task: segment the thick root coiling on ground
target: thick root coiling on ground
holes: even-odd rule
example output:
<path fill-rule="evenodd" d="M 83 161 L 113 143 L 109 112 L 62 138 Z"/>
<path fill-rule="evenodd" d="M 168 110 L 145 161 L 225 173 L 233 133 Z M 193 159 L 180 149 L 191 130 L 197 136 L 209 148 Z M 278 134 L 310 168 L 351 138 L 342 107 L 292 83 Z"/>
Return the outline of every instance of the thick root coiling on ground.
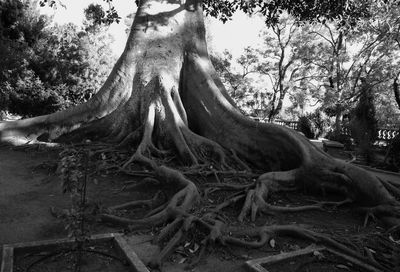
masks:
<path fill-rule="evenodd" d="M 179 188 L 177 192 L 165 203 L 161 203 L 158 201 L 158 196 L 153 197 L 151 200 L 145 201 L 125 203 L 112 208 L 112 210 L 123 208 L 126 209 L 146 204 L 152 208 L 143 219 L 130 219 L 109 214 L 102 214 L 101 218 L 102 221 L 129 227 L 132 229 L 141 228 L 147 228 L 151 226 L 158 226 L 163 224 L 169 220 L 178 216 L 179 214 L 188 212 L 194 203 L 198 202 L 199 196 L 197 188 L 193 183 L 185 178 L 177 171 L 163 166 L 161 166 L 155 169 L 157 179 L 163 182 L 163 186 L 169 186 L 173 188 Z M 155 207 L 154 203 L 159 205 Z"/>
<path fill-rule="evenodd" d="M 344 174 L 341 168 L 334 167 L 333 170 L 323 169 L 321 173 L 317 173 L 318 179 L 314 177 L 315 173 L 306 175 L 303 173 L 308 173 L 301 168 L 288 171 L 278 172 L 271 172 L 261 175 L 254 183 L 243 186 L 239 185 L 226 184 L 216 184 L 207 189 L 207 193 L 217 191 L 222 189 L 229 190 L 236 190 L 237 192 L 216 207 L 214 211 L 218 212 L 227 207 L 233 204 L 244 200 L 241 212 L 238 216 L 238 220 L 243 221 L 249 214 L 251 221 L 255 221 L 258 213 L 276 214 L 277 213 L 298 212 L 314 210 L 323 210 L 327 208 L 336 208 L 343 205 L 351 204 L 355 204 L 358 211 L 363 211 L 366 215 L 365 223 L 370 218 L 378 218 L 383 219 L 389 225 L 400 224 L 400 207 L 399 202 L 390 194 L 396 195 L 398 187 L 392 183 L 384 182 L 381 184 L 379 180 L 369 175 L 365 175 L 363 179 L 355 179 L 351 174 Z M 333 192 L 341 194 L 344 200 L 339 201 L 313 201 L 314 203 L 310 205 L 296 206 L 277 206 L 268 203 L 268 199 L 273 193 L 301 190 L 303 189 L 307 192 L 316 192 L 325 196 L 329 193 Z M 384 185 L 388 191 L 382 186 Z"/>
<path fill-rule="evenodd" d="M 250 215 L 251 220 L 255 221 L 257 213 L 261 212 L 271 214 L 286 212 L 299 212 L 313 210 L 322 210 L 325 205 L 340 205 L 348 202 L 348 200 L 339 203 L 323 202 L 312 205 L 308 205 L 297 207 L 285 207 L 273 205 L 267 203 L 269 197 L 271 193 L 294 191 L 298 189 L 295 182 L 297 170 L 290 170 L 292 171 L 280 172 L 272 172 L 261 175 L 253 185 L 247 185 L 243 188 L 243 186 L 226 185 L 224 189 L 244 189 L 243 191 L 236 194 L 215 208 L 216 212 L 244 198 L 244 203 L 241 211 L 238 217 L 238 221 L 243 221 L 247 215 Z"/>

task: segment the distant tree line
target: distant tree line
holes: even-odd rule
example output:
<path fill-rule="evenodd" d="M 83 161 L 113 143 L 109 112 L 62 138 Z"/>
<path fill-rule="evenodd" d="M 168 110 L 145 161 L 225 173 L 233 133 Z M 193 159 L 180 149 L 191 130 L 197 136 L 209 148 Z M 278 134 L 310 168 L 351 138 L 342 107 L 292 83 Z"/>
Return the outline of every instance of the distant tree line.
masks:
<path fill-rule="evenodd" d="M 212 60 L 226 87 L 243 112 L 260 120 L 271 121 L 275 119 L 290 119 L 295 120 L 306 115 L 320 125 L 339 132 L 341 127 L 350 124 L 350 119 L 358 117 L 357 106 L 363 98 L 363 93 L 368 85 L 370 101 L 375 106 L 374 117 L 378 126 L 384 126 L 398 122 L 400 111 L 395 99 L 394 84 L 400 70 L 400 29 L 398 25 L 400 9 L 396 2 L 390 1 L 385 2 L 377 1 L 369 18 L 360 19 L 356 26 L 344 27 L 328 21 L 318 24 L 298 23 L 295 18 L 288 15 L 282 16 L 272 25 L 260 33 L 264 43 L 258 46 L 251 46 L 244 49 L 242 55 L 235 60 L 229 52 L 213 56 Z M 285 102 L 291 101 L 290 106 L 284 107 Z"/>

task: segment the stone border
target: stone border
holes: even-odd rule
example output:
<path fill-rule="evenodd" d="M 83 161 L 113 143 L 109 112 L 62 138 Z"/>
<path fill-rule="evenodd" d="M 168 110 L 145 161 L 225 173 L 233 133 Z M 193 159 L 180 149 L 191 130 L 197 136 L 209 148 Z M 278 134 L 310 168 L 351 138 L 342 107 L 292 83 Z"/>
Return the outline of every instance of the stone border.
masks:
<path fill-rule="evenodd" d="M 271 264 L 286 261 L 286 260 L 298 257 L 309 254 L 311 254 L 316 251 L 320 252 L 327 251 L 338 256 L 343 258 L 352 263 L 370 272 L 380 272 L 382 271 L 355 258 L 341 253 L 331 249 L 323 246 L 318 246 L 312 245 L 302 249 L 290 252 L 284 253 L 279 254 L 257 259 L 247 261 L 245 264 L 250 271 L 255 272 L 268 272 L 268 270 L 263 267 L 262 264 Z"/>
<path fill-rule="evenodd" d="M 3 245 L 2 256 L 2 261 L 1 265 L 0 272 L 13 272 L 14 258 L 14 253 L 17 254 L 24 253 L 37 250 L 41 251 L 54 249 L 67 246 L 72 244 L 76 241 L 72 238 L 63 238 L 61 239 L 47 240 L 22 243 L 8 244 Z M 130 247 L 127 242 L 122 236 L 122 234 L 114 233 L 108 233 L 106 234 L 102 234 L 92 235 L 89 240 L 89 244 L 94 243 L 99 243 L 107 241 L 113 241 L 115 245 L 117 250 L 121 252 L 127 260 L 131 267 L 133 272 L 151 272 L 143 263 L 136 254 Z"/>

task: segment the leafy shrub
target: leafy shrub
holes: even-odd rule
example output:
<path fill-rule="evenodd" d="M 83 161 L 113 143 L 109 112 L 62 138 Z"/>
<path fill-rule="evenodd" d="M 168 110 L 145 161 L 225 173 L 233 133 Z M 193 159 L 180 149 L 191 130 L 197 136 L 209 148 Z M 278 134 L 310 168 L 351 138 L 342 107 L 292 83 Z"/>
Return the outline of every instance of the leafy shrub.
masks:
<path fill-rule="evenodd" d="M 64 97 L 65 90 L 62 85 L 54 89 L 45 88 L 39 79 L 22 81 L 18 80 L 14 86 L 6 82 L 0 85 L 0 105 L 3 110 L 7 110 L 13 113 L 27 117 L 48 114 L 64 108 L 70 104 Z"/>
<path fill-rule="evenodd" d="M 307 115 L 307 117 L 313 125 L 314 128 L 315 138 L 317 138 L 325 136 L 327 132 L 327 130 L 330 124 L 329 120 L 324 113 L 320 110 L 317 110 L 313 113 L 311 113 Z"/>
<path fill-rule="evenodd" d="M 302 132 L 306 137 L 310 139 L 314 139 L 315 137 L 315 129 L 312 123 L 308 117 L 306 116 L 300 116 L 298 122 L 298 130 Z"/>

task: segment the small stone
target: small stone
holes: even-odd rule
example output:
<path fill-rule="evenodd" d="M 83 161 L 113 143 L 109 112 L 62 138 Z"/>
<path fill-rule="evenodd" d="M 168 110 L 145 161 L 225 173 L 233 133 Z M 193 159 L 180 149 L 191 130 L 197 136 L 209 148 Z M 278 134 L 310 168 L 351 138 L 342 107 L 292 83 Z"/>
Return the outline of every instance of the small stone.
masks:
<path fill-rule="evenodd" d="M 320 260 L 324 258 L 325 257 L 321 252 L 316 250 L 317 251 L 312 252 L 314 253 L 312 254 Z"/>
<path fill-rule="evenodd" d="M 275 248 L 276 245 L 276 241 L 273 239 L 272 238 L 269 242 L 269 243 L 271 247 L 271 248 Z"/>
<path fill-rule="evenodd" d="M 350 270 L 349 267 L 348 267 L 345 265 L 340 264 L 335 266 L 340 269 Z"/>

